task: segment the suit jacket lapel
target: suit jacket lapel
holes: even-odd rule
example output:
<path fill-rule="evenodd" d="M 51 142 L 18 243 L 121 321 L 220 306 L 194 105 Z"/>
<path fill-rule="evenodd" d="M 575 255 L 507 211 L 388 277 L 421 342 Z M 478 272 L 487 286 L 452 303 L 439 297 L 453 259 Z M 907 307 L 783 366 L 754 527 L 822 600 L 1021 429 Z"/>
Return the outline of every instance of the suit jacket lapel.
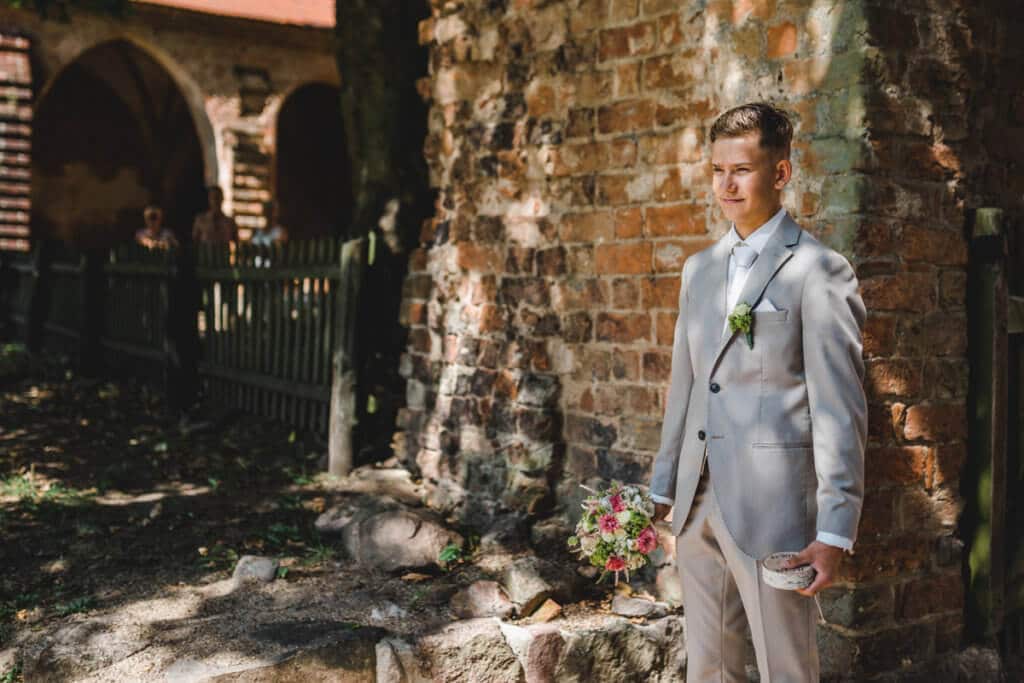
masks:
<path fill-rule="evenodd" d="M 754 264 L 737 301 L 737 305 L 744 302 L 748 303 L 752 309 L 756 307 L 769 282 L 793 253 L 789 247 L 799 242 L 800 227 L 787 215 L 779 227 L 762 250 Z M 713 372 L 722 354 L 737 333 L 729 329 L 725 329 L 721 336 L 713 335 L 718 343 L 712 359 L 711 367 Z M 717 320 L 720 327 L 724 326 L 726 299 L 725 293 L 728 262 L 728 250 L 726 256 L 722 279 L 723 296 L 717 303 L 719 313 Z"/>
<path fill-rule="evenodd" d="M 727 303 L 727 284 L 729 249 L 724 239 L 719 239 L 713 247 L 710 260 L 702 279 L 706 283 L 706 289 L 702 294 L 707 297 L 704 301 L 704 306 L 708 307 L 709 311 L 706 317 L 709 327 L 704 336 L 705 342 L 704 354 L 714 354 L 722 339 L 723 330 L 725 325 L 725 310 Z"/>

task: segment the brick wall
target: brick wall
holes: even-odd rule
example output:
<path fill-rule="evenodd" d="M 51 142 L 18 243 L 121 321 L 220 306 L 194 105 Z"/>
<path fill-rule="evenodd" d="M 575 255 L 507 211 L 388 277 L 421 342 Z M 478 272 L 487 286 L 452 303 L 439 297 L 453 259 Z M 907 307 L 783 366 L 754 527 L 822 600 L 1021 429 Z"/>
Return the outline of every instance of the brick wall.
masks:
<path fill-rule="evenodd" d="M 794 113 L 796 176 L 783 201 L 799 222 L 852 260 L 870 313 L 865 332 L 870 412 L 867 500 L 857 555 L 845 564 L 843 583 L 824 600 L 831 625 L 821 631 L 826 669 L 835 678 L 920 669 L 960 643 L 963 599 L 960 547 L 953 533 L 962 503 L 958 488 L 966 447 L 965 201 L 985 194 L 969 186 L 964 158 L 980 166 L 991 152 L 967 144 L 968 103 L 961 94 L 974 23 L 987 15 L 961 16 L 956 3 L 916 0 L 897 10 L 889 2 L 769 0 L 567 0 L 556 2 L 434 2 L 433 16 L 420 26 L 421 41 L 431 47 L 430 75 L 420 88 L 431 105 L 425 153 L 437 193 L 436 211 L 413 258 L 402 311 L 411 339 L 402 367 L 409 388 L 396 442 L 406 459 L 445 485 L 437 503 L 461 510 L 468 523 L 481 524 L 500 506 L 573 515 L 583 483 L 614 477 L 645 482 L 660 437 L 681 263 L 727 229 L 710 198 L 707 133 L 715 113 L 747 100 L 769 98 Z"/>

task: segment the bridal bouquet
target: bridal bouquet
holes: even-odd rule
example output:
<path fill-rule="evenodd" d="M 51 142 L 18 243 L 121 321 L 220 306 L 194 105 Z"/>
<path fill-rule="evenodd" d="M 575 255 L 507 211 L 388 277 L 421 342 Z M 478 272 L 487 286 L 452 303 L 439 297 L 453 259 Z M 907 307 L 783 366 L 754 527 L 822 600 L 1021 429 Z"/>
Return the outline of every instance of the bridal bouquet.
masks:
<path fill-rule="evenodd" d="M 633 486 L 624 486 L 618 482 L 613 482 L 607 490 L 597 491 L 585 486 L 580 486 L 593 494 L 585 499 L 582 505 L 584 512 L 576 528 L 576 534 L 568 538 L 568 545 L 583 558 L 589 559 L 590 564 L 603 569 L 599 582 L 610 572 L 615 572 L 615 581 L 617 586 L 620 571 L 624 571 L 629 581 L 629 571 L 641 568 L 648 562 L 648 554 L 658 547 L 658 536 L 653 524 L 654 504 L 649 495 Z"/>

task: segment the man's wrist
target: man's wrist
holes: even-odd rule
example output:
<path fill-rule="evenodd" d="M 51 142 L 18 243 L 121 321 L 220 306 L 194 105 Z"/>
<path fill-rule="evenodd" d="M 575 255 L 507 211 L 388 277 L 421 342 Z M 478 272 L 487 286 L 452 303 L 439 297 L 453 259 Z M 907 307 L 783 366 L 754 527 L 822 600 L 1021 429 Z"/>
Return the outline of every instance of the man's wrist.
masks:
<path fill-rule="evenodd" d="M 849 554 L 853 555 L 853 541 L 845 537 L 823 531 L 818 530 L 816 540 L 826 545 L 838 548 Z"/>

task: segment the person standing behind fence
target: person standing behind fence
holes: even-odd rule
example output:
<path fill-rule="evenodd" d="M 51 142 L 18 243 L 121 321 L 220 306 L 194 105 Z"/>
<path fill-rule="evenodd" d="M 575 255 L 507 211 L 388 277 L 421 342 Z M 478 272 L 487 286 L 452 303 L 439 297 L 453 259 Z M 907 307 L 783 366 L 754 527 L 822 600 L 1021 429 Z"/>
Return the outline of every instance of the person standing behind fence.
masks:
<path fill-rule="evenodd" d="M 287 231 L 280 222 L 278 206 L 276 202 L 267 202 L 264 206 L 265 215 L 268 215 L 268 226 L 265 228 L 254 233 L 251 240 L 252 244 L 264 246 L 271 246 L 275 244 L 282 244 L 288 241 L 289 236 Z"/>
<path fill-rule="evenodd" d="M 144 227 L 135 232 L 134 240 L 137 244 L 150 249 L 169 249 L 178 247 L 178 242 L 174 234 L 162 225 L 163 217 L 162 209 L 155 205 L 147 205 L 143 212 L 144 222 Z"/>
<path fill-rule="evenodd" d="M 222 189 L 218 186 L 209 186 L 207 193 L 209 209 L 197 216 L 194 222 L 192 233 L 193 241 L 197 244 L 226 244 L 238 241 L 238 227 L 234 220 L 222 211 L 222 206 L 224 197 Z"/>

